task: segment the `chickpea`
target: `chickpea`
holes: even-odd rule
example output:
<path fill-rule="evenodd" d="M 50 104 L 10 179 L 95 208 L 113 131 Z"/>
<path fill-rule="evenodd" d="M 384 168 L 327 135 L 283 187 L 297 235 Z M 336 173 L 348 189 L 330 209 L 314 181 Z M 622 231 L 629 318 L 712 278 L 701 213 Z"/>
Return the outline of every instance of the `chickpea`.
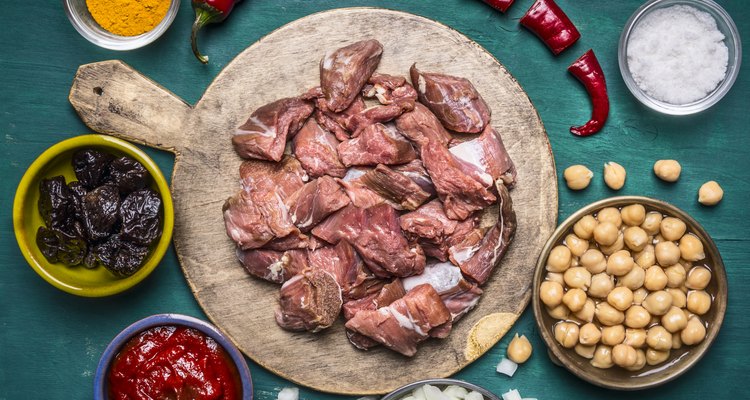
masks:
<path fill-rule="evenodd" d="M 644 351 L 640 349 L 636 349 L 636 361 L 633 365 L 629 367 L 624 367 L 629 371 L 638 371 L 642 369 L 646 364 L 646 358 L 645 353 Z"/>
<path fill-rule="evenodd" d="M 591 359 L 593 358 L 596 347 L 595 345 L 589 345 L 591 346 L 584 345 L 580 343 L 576 345 L 574 349 L 577 354 L 587 359 Z"/>
<path fill-rule="evenodd" d="M 588 346 L 597 344 L 601 340 L 602 334 L 598 326 L 592 323 L 586 323 L 580 328 L 579 335 L 579 343 Z"/>
<path fill-rule="evenodd" d="M 564 285 L 564 275 L 561 273 L 555 273 L 549 272 L 546 274 L 545 281 L 560 283 L 558 284 L 563 285 Z"/>
<path fill-rule="evenodd" d="M 586 268 L 589 272 L 593 274 L 597 274 L 605 271 L 606 267 L 606 260 L 603 254 L 597 249 L 589 249 L 581 255 L 580 260 L 581 265 Z"/>
<path fill-rule="evenodd" d="M 564 272 L 570 267 L 571 259 L 571 252 L 567 247 L 562 245 L 558 245 L 551 250 L 547 260 L 547 270 L 551 272 Z"/>
<path fill-rule="evenodd" d="M 607 207 L 600 210 L 597 214 L 597 219 L 599 223 L 606 222 L 610 222 L 614 224 L 619 229 L 622 225 L 622 220 L 620 211 L 614 207 Z"/>
<path fill-rule="evenodd" d="M 624 168 L 619 164 L 610 161 L 610 162 L 604 164 L 604 179 L 607 186 L 614 190 L 619 190 L 624 186 L 626 178 L 626 172 Z"/>
<path fill-rule="evenodd" d="M 606 345 L 613 346 L 619 344 L 623 342 L 625 338 L 625 329 L 623 325 L 616 325 L 612 326 L 606 326 L 602 328 L 601 333 L 601 342 Z"/>
<path fill-rule="evenodd" d="M 593 176 L 593 172 L 586 167 L 582 165 L 572 165 L 565 169 L 563 175 L 567 185 L 571 190 L 580 190 L 584 189 L 589 186 L 591 180 Z"/>
<path fill-rule="evenodd" d="M 635 260 L 638 265 L 645 269 L 655 264 L 656 262 L 655 252 L 655 248 L 652 244 L 648 244 L 642 251 L 633 256 Z"/>
<path fill-rule="evenodd" d="M 603 254 L 607 255 L 611 255 L 618 251 L 625 249 L 624 240 L 624 236 L 621 232 L 617 236 L 616 241 L 612 245 L 606 246 L 600 246 L 600 250 Z"/>
<path fill-rule="evenodd" d="M 656 235 L 660 231 L 660 227 L 663 217 L 661 213 L 654 211 L 647 213 L 643 222 L 640 226 L 645 231 L 650 235 Z"/>
<path fill-rule="evenodd" d="M 655 249 L 655 254 L 657 262 L 662 266 L 667 267 L 678 263 L 681 255 L 678 246 L 674 242 L 668 241 L 664 241 L 656 244 Z"/>
<path fill-rule="evenodd" d="M 650 348 L 646 352 L 646 363 L 652 366 L 657 365 L 662 363 L 668 359 L 670 355 L 670 350 L 661 351 Z"/>
<path fill-rule="evenodd" d="M 706 335 L 706 329 L 699 317 L 695 316 L 688 320 L 686 327 L 680 332 L 680 337 L 683 344 L 688 345 L 694 345 L 699 343 L 703 341 Z"/>
<path fill-rule="evenodd" d="M 666 292 L 670 294 L 672 298 L 672 305 L 678 308 L 685 308 L 687 303 L 687 298 L 685 293 L 679 289 L 675 288 L 666 288 Z"/>
<path fill-rule="evenodd" d="M 657 244 L 666 241 L 663 236 L 660 233 L 655 236 L 654 236 L 652 240 L 652 244 L 656 245 Z"/>
<path fill-rule="evenodd" d="M 651 316 L 648 312 L 643 306 L 635 305 L 626 310 L 625 315 L 625 319 L 624 324 L 630 328 L 643 328 L 649 325 L 651 320 Z"/>
<path fill-rule="evenodd" d="M 610 222 L 600 222 L 594 229 L 593 234 L 595 241 L 599 244 L 604 246 L 608 246 L 614 244 L 617 239 L 619 233 L 618 229 L 616 225 Z"/>
<path fill-rule="evenodd" d="M 522 364 L 528 360 L 532 353 L 532 347 L 529 341 L 524 334 L 519 337 L 517 333 L 508 345 L 507 351 L 507 355 L 510 360 L 518 364 Z"/>
<path fill-rule="evenodd" d="M 655 175 L 664 181 L 669 182 L 676 182 L 679 178 L 681 171 L 681 165 L 675 160 L 659 160 L 654 164 L 653 168 Z"/>
<path fill-rule="evenodd" d="M 686 271 L 684 267 L 680 264 L 676 264 L 663 270 L 667 278 L 667 287 L 673 288 L 677 288 L 685 284 L 686 280 Z"/>
<path fill-rule="evenodd" d="M 553 318 L 558 320 L 567 319 L 570 313 L 570 310 L 563 304 L 561 304 L 557 306 L 552 308 L 547 307 L 546 309 L 548 314 Z"/>
<path fill-rule="evenodd" d="M 636 305 L 642 305 L 643 301 L 645 301 L 646 298 L 649 293 L 645 288 L 640 288 L 634 291 L 634 295 L 633 304 Z"/>
<path fill-rule="evenodd" d="M 710 295 L 704 291 L 691 290 L 687 295 L 687 309 L 691 312 L 697 315 L 703 315 L 710 310 L 712 300 Z"/>
<path fill-rule="evenodd" d="M 633 292 L 625 286 L 615 287 L 608 295 L 607 298 L 608 303 L 618 310 L 623 311 L 627 310 L 632 304 L 633 300 Z"/>
<path fill-rule="evenodd" d="M 655 265 L 648 268 L 645 272 L 644 287 L 651 291 L 656 291 L 661 290 L 665 288 L 668 282 L 668 278 L 667 276 L 661 267 Z"/>
<path fill-rule="evenodd" d="M 546 306 L 551 307 L 555 307 L 561 304 L 564 294 L 564 290 L 562 285 L 557 282 L 551 281 L 543 281 L 540 287 L 540 299 Z"/>
<path fill-rule="evenodd" d="M 593 236 L 594 230 L 598 223 L 596 219 L 591 215 L 587 215 L 578 220 L 574 225 L 573 229 L 575 234 L 580 238 L 586 240 L 590 240 Z"/>
<path fill-rule="evenodd" d="M 682 348 L 683 344 L 679 332 L 675 332 L 672 336 L 672 345 L 671 349 L 673 350 L 677 350 L 681 348 Z"/>
<path fill-rule="evenodd" d="M 582 309 L 574 313 L 574 316 L 582 321 L 587 322 L 592 322 L 594 317 L 595 311 L 595 303 L 591 298 L 587 298 L 584 305 Z"/>
<path fill-rule="evenodd" d="M 662 220 L 660 227 L 660 232 L 664 239 L 668 241 L 676 241 L 680 239 L 685 233 L 687 228 L 685 223 L 681 220 L 677 218 L 673 217 L 667 217 Z"/>
<path fill-rule="evenodd" d="M 591 284 L 588 290 L 588 294 L 593 297 L 600 298 L 606 298 L 609 293 L 614 289 L 614 278 L 605 273 L 598 273 L 600 274 L 593 275 L 591 279 Z"/>
<path fill-rule="evenodd" d="M 647 335 L 646 329 L 637 328 L 639 329 L 626 329 L 625 339 L 624 339 L 623 343 L 636 348 L 641 348 L 645 346 Z"/>
<path fill-rule="evenodd" d="M 564 280 L 568 287 L 572 288 L 587 289 L 591 284 L 591 273 L 582 267 L 574 267 L 568 269 L 564 274 Z"/>
<path fill-rule="evenodd" d="M 632 226 L 625 229 L 623 236 L 625 245 L 630 249 L 635 252 L 640 252 L 649 244 L 648 241 L 649 238 L 647 233 L 641 228 L 637 226 Z"/>
<path fill-rule="evenodd" d="M 554 331 L 556 340 L 565 348 L 572 348 L 578 343 L 579 337 L 579 327 L 575 323 L 567 322 L 560 322 L 555 325 Z"/>
<path fill-rule="evenodd" d="M 691 261 L 683 260 L 685 259 L 680 259 L 680 261 L 678 263 L 684 267 L 686 271 L 692 268 L 693 267 L 693 263 Z"/>
<path fill-rule="evenodd" d="M 649 294 L 646 298 L 643 303 L 643 307 L 653 316 L 661 316 L 667 313 L 672 305 L 672 297 L 665 291 L 657 291 Z"/>
<path fill-rule="evenodd" d="M 646 342 L 649 347 L 658 350 L 663 351 L 671 349 L 672 343 L 672 334 L 663 327 L 659 325 L 657 325 L 648 329 Z"/>
<path fill-rule="evenodd" d="M 691 234 L 686 234 L 680 239 L 679 246 L 682 258 L 688 261 L 696 261 L 704 259 L 705 257 L 704 247 L 700 239 L 698 239 L 695 235 Z"/>
<path fill-rule="evenodd" d="M 712 274 L 710 270 L 704 267 L 698 266 L 691 269 L 688 275 L 686 280 L 685 285 L 689 289 L 702 290 L 706 288 L 710 282 Z"/>
<path fill-rule="evenodd" d="M 614 253 L 608 258 L 607 263 L 607 267 L 606 272 L 611 275 L 620 276 L 626 275 L 627 273 L 631 271 L 634 265 L 634 261 L 630 254 L 627 250 L 621 250 Z"/>
<path fill-rule="evenodd" d="M 724 194 L 722 189 L 716 181 L 710 181 L 705 183 L 700 187 L 698 201 L 702 204 L 708 206 L 712 206 L 718 204 L 722 199 Z"/>
<path fill-rule="evenodd" d="M 685 315 L 679 307 L 672 306 L 668 312 L 661 318 L 661 324 L 668 332 L 675 333 L 685 328 L 688 321 Z"/>
<path fill-rule="evenodd" d="M 562 301 L 568 308 L 572 312 L 577 312 L 583 309 L 587 299 L 586 293 L 582 289 L 578 288 L 572 288 L 567 291 L 563 297 Z"/>
<path fill-rule="evenodd" d="M 588 250 L 589 246 L 589 242 L 580 238 L 574 234 L 570 234 L 565 237 L 564 243 L 570 250 L 573 255 L 577 257 L 581 256 Z"/>
<path fill-rule="evenodd" d="M 612 360 L 612 349 L 610 346 L 602 345 L 598 345 L 595 350 L 594 355 L 590 363 L 593 367 L 604 369 L 611 368 L 614 364 Z"/>
<path fill-rule="evenodd" d="M 615 365 L 626 368 L 635 365 L 637 360 L 637 354 L 636 350 L 632 347 L 627 345 L 622 344 L 618 344 L 613 347 L 612 352 L 612 359 Z"/>
<path fill-rule="evenodd" d="M 621 217 L 624 224 L 628 226 L 639 226 L 644 222 L 646 214 L 645 207 L 640 204 L 634 204 L 623 207 L 621 211 Z"/>
<path fill-rule="evenodd" d="M 634 265 L 630 272 L 625 275 L 618 278 L 618 286 L 626 287 L 632 291 L 636 290 L 642 287 L 645 279 L 645 270 L 638 265 Z"/>
<path fill-rule="evenodd" d="M 612 326 L 621 324 L 624 320 L 624 313 L 616 309 L 607 303 L 603 302 L 596 305 L 595 314 L 597 320 L 603 325 L 608 326 Z"/>

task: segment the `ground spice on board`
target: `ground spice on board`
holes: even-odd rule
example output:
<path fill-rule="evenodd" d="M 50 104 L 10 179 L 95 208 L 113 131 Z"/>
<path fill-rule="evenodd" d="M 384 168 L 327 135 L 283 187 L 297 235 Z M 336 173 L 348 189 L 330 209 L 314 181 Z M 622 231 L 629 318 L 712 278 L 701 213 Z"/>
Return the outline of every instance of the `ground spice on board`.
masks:
<path fill-rule="evenodd" d="M 142 34 L 151 30 L 159 24 L 166 14 L 171 2 L 170 0 L 86 0 L 88 10 L 96 22 L 104 29 L 114 34 L 122 36 L 136 36 Z"/>

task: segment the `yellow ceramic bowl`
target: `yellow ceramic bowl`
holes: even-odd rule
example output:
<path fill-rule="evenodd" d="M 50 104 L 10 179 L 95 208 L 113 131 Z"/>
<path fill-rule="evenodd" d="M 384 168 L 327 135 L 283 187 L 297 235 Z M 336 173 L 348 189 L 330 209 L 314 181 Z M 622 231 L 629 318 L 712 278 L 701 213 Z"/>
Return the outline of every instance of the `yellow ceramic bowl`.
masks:
<path fill-rule="evenodd" d="M 36 159 L 25 173 L 18 187 L 14 201 L 13 218 L 15 234 L 21 251 L 31 267 L 44 279 L 55 287 L 72 294 L 88 297 L 102 297 L 119 293 L 132 287 L 148 276 L 156 267 L 165 253 L 170 243 L 174 224 L 174 214 L 171 194 L 166 180 L 155 162 L 136 146 L 126 141 L 105 135 L 82 135 L 61 142 L 49 148 Z M 153 179 L 151 187 L 161 195 L 163 208 L 162 225 L 162 234 L 157 243 L 153 245 L 144 265 L 134 274 L 125 278 L 119 278 L 101 266 L 90 270 L 81 266 L 68 267 L 60 263 L 49 263 L 41 253 L 36 244 L 36 235 L 38 228 L 44 224 L 38 209 L 39 189 L 39 180 L 59 175 L 65 176 L 67 183 L 76 179 L 71 164 L 72 153 L 81 148 L 95 148 L 120 156 L 127 155 L 139 161 L 149 172 Z"/>

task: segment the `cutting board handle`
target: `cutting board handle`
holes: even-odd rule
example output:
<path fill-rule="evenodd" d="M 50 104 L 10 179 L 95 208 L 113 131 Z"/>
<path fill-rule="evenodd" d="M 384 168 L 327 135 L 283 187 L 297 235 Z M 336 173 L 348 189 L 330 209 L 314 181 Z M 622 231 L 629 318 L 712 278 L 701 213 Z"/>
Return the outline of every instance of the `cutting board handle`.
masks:
<path fill-rule="evenodd" d="M 187 146 L 187 137 L 182 129 L 192 108 L 180 98 L 119 60 L 110 60 L 80 66 L 75 76 L 69 96 L 70 102 L 85 124 L 95 131 L 180 154 L 181 150 Z"/>

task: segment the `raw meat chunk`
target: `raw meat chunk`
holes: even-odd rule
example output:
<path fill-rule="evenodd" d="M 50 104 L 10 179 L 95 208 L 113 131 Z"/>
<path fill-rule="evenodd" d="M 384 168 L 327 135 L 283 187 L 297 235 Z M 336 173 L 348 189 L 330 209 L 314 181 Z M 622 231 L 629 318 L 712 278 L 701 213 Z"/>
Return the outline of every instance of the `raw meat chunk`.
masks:
<path fill-rule="evenodd" d="M 361 134 L 356 138 L 343 142 L 338 145 L 338 153 L 344 165 L 349 166 L 355 165 L 400 164 L 410 162 L 416 158 L 416 154 L 411 144 L 398 132 L 394 126 L 377 123 L 366 127 Z"/>
<path fill-rule="evenodd" d="M 428 338 L 431 330 L 451 320 L 451 313 L 446 307 L 433 287 L 428 284 L 423 284 L 413 289 L 400 299 L 396 300 L 389 306 L 380 308 L 376 310 L 362 310 L 346 323 L 347 328 L 370 338 L 384 345 L 390 349 L 410 357 L 416 354 L 417 344 Z"/>
<path fill-rule="evenodd" d="M 372 293 L 377 293 L 383 285 L 384 281 L 377 278 L 366 268 L 362 260 L 351 245 L 345 241 L 340 241 L 336 246 L 326 246 L 307 253 L 310 268 L 324 270 L 332 274 L 342 289 L 342 295 L 345 302 L 365 297 Z"/>
<path fill-rule="evenodd" d="M 360 310 L 373 310 L 390 305 L 391 303 L 405 295 L 406 291 L 403 286 L 401 279 L 397 278 L 391 282 L 380 286 L 377 290 L 362 298 L 350 300 L 344 303 L 343 308 L 344 316 L 346 320 L 353 318 Z"/>
<path fill-rule="evenodd" d="M 366 186 L 361 179 L 370 169 L 362 168 L 350 168 L 343 179 L 337 179 L 337 181 L 345 190 L 353 205 L 359 208 L 367 208 L 384 203 L 387 200 Z"/>
<path fill-rule="evenodd" d="M 304 270 L 307 266 L 307 254 L 306 250 L 298 250 L 278 251 L 263 249 L 241 250 L 238 246 L 237 251 L 237 256 L 244 267 L 249 273 L 259 278 L 276 283 L 283 283 Z"/>
<path fill-rule="evenodd" d="M 237 129 L 231 139 L 237 154 L 241 157 L 267 160 L 280 161 L 282 157 L 288 136 L 293 136 L 300 128 L 313 111 L 313 105 L 299 98 L 284 98 L 263 106 L 254 111 L 246 122 Z"/>
<path fill-rule="evenodd" d="M 437 117 L 447 129 L 463 133 L 481 133 L 489 121 L 491 113 L 487 105 L 469 80 L 444 74 L 420 72 L 414 63 L 410 69 L 412 83 L 417 89 L 420 102 L 426 105 Z"/>
<path fill-rule="evenodd" d="M 340 312 L 342 304 L 341 288 L 331 274 L 322 270 L 311 269 L 306 270 L 290 279 L 283 284 L 280 291 L 279 305 L 275 313 L 277 324 L 282 328 L 293 331 L 307 331 L 316 332 L 329 327 L 335 322 Z"/>
<path fill-rule="evenodd" d="M 416 183 L 424 191 L 432 195 L 436 195 L 437 193 L 430 177 L 423 165 L 422 161 L 420 159 L 416 159 L 408 163 L 391 167 L 393 170 L 406 176 Z"/>
<path fill-rule="evenodd" d="M 349 197 L 339 184 L 329 176 L 324 176 L 306 184 L 285 200 L 291 220 L 302 232 L 306 232 L 310 230 L 317 224 L 332 213 L 344 207 L 350 203 Z"/>
<path fill-rule="evenodd" d="M 425 145 L 430 141 L 434 141 L 442 145 L 446 146 L 451 142 L 452 138 L 432 112 L 426 107 L 420 103 L 416 103 L 414 107 L 413 111 L 405 113 L 398 117 L 395 122 L 399 131 L 416 145 L 417 149 L 421 151 L 421 147 Z"/>
<path fill-rule="evenodd" d="M 360 179 L 363 184 L 386 199 L 398 205 L 403 209 L 414 210 L 431 197 L 430 193 L 426 192 L 416 183 L 408 177 L 393 170 L 384 165 L 379 164 L 376 168 L 364 174 Z"/>
<path fill-rule="evenodd" d="M 442 204 L 439 200 L 433 200 L 412 212 L 401 215 L 400 220 L 400 226 L 410 241 L 419 243 L 427 256 L 436 258 L 442 261 L 447 261 L 449 256 L 449 248 L 464 239 L 466 235 L 473 231 L 478 224 L 478 217 L 474 215 L 462 221 L 456 221 L 448 218 Z"/>
<path fill-rule="evenodd" d="M 328 109 L 337 112 L 343 111 L 352 103 L 379 64 L 383 49 L 382 45 L 377 40 L 371 39 L 358 42 L 326 53 L 320 63 L 320 76 L 321 88 L 326 100 Z"/>
<path fill-rule="evenodd" d="M 346 173 L 346 167 L 341 163 L 336 149 L 339 143 L 335 136 L 324 129 L 311 117 L 293 139 L 293 148 L 295 156 L 308 174 L 312 177 L 319 177 L 325 175 L 329 175 L 335 177 L 343 177 Z"/>
<path fill-rule="evenodd" d="M 453 322 L 455 322 L 464 315 L 476 305 L 482 292 L 476 285 L 468 282 L 463 276 L 460 268 L 448 262 L 433 263 L 426 266 L 422 274 L 402 279 L 404 289 L 408 292 L 418 286 L 426 283 L 431 285 L 437 292 L 451 313 Z"/>
<path fill-rule="evenodd" d="M 266 192 L 275 191 L 282 199 L 286 199 L 302 187 L 308 179 L 307 174 L 298 160 L 291 156 L 285 155 L 280 162 L 275 162 L 256 160 L 247 160 L 242 163 L 239 170 L 240 174 L 242 187 L 250 192 Z"/>
<path fill-rule="evenodd" d="M 450 152 L 460 160 L 467 166 L 466 172 L 477 180 L 489 187 L 493 185 L 500 178 L 506 186 L 513 187 L 516 176 L 516 170 L 514 165 L 504 146 L 500 135 L 489 124 L 478 138 L 467 141 L 450 148 Z"/>
<path fill-rule="evenodd" d="M 414 87 L 407 83 L 404 77 L 375 73 L 368 79 L 368 83 L 363 90 L 363 96 L 367 98 L 377 98 L 380 103 L 384 105 L 389 105 L 394 104 L 400 107 L 405 111 L 411 111 L 417 99 L 418 95 Z"/>
<path fill-rule="evenodd" d="M 245 188 L 227 200 L 223 207 L 224 220 L 228 236 L 233 240 L 244 250 L 258 248 L 274 239 L 285 237 L 299 230 L 292 223 L 283 200 L 277 191 L 264 192 L 250 191 Z"/>

